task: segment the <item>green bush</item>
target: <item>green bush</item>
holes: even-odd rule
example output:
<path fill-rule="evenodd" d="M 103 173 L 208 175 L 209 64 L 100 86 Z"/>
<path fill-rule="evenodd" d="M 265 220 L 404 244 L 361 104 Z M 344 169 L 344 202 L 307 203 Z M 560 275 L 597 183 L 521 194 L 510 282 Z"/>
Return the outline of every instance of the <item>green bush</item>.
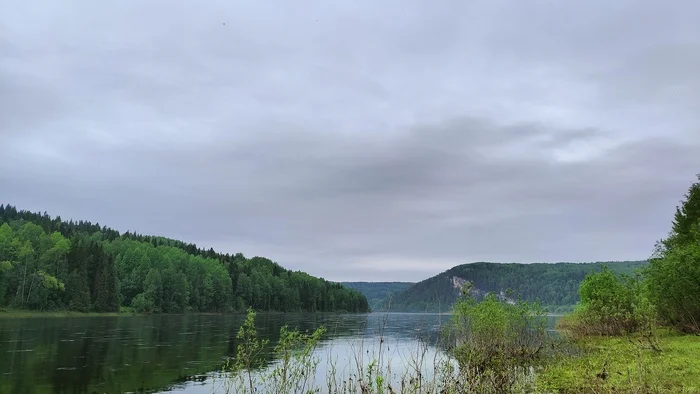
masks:
<path fill-rule="evenodd" d="M 547 351 L 547 343 L 551 338 L 546 331 L 547 325 L 546 312 L 538 304 L 519 301 L 514 303 L 502 300 L 490 293 L 480 302 L 469 296 L 469 283 L 462 292 L 466 295 L 456 305 L 454 311 L 454 324 L 456 344 L 454 356 L 458 363 L 463 384 L 469 388 L 469 392 L 484 392 L 486 387 L 500 393 L 513 392 L 517 383 L 522 381 L 522 371 L 527 369 L 543 357 Z"/>
<path fill-rule="evenodd" d="M 155 307 L 153 300 L 143 293 L 139 293 L 136 297 L 133 298 L 131 306 L 135 312 L 139 313 L 151 313 L 154 311 Z"/>
<path fill-rule="evenodd" d="M 225 382 L 225 393 L 251 393 L 262 392 L 283 394 L 290 393 L 302 393 L 319 392 L 313 388 L 313 378 L 320 359 L 313 354 L 325 333 L 325 327 L 320 327 L 312 333 L 302 333 L 297 330 L 289 330 L 286 325 L 281 328 L 279 341 L 272 351 L 274 358 L 278 360 L 273 368 L 264 370 L 264 354 L 269 344 L 268 340 L 259 339 L 255 323 L 256 312 L 249 308 L 244 322 L 237 333 L 236 338 L 239 342 L 237 346 L 235 358 L 227 361 L 223 371 L 231 373 Z"/>
<path fill-rule="evenodd" d="M 633 288 L 628 281 L 614 274 L 606 266 L 601 272 L 588 275 L 580 285 L 579 292 L 582 307 L 580 312 L 586 323 L 594 326 L 603 334 L 619 335 L 625 332 L 634 332 L 637 326 L 634 316 L 634 295 Z"/>
<path fill-rule="evenodd" d="M 579 287 L 580 302 L 574 312 L 559 321 L 558 327 L 564 330 L 574 337 L 583 337 L 591 335 L 622 335 L 639 331 L 651 332 L 655 322 L 655 310 L 649 299 L 645 282 L 640 277 L 618 276 L 605 266 L 602 271 L 587 276 Z"/>

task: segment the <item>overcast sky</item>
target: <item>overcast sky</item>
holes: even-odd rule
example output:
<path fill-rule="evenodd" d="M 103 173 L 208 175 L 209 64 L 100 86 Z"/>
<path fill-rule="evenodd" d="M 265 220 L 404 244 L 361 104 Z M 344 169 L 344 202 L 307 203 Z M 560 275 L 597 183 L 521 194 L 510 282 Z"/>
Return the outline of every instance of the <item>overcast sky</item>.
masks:
<path fill-rule="evenodd" d="M 334 280 L 421 280 L 458 264 L 475 261 L 540 262 L 645 259 L 668 230 L 675 209 L 700 167 L 700 1 L 427 1 L 423 0 L 287 1 L 0 1 L 0 201 L 68 218 L 92 220 L 118 229 L 173 237 L 225 252 L 267 256 L 285 266 Z"/>

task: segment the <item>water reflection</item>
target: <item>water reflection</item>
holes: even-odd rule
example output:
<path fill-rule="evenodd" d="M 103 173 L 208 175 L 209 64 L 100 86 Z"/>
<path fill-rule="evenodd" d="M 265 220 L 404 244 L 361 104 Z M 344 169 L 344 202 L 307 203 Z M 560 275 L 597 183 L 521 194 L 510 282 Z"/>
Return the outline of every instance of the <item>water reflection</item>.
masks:
<path fill-rule="evenodd" d="M 224 359 L 234 355 L 237 343 L 235 336 L 243 320 L 244 315 L 161 315 L 151 316 L 44 318 L 0 318 L 0 393 L 38 393 L 149 392 L 171 389 L 188 392 L 204 387 L 211 393 L 211 387 L 196 385 L 203 382 L 209 384 L 208 374 L 221 368 Z M 311 331 L 322 325 L 328 330 L 321 349 L 323 357 L 335 357 L 340 365 L 349 358 L 352 351 L 356 352 L 359 338 L 369 347 L 382 334 L 387 355 L 393 353 L 397 363 L 402 359 L 397 353 L 403 347 L 409 347 L 421 340 L 434 344 L 438 328 L 450 316 L 431 314 L 365 314 L 349 315 L 327 314 L 270 314 L 258 314 L 256 322 L 260 337 L 270 340 L 265 360 L 268 365 L 273 362 L 271 352 L 278 339 L 280 328 L 285 325 Z M 367 356 L 378 350 L 367 347 L 362 349 Z"/>
<path fill-rule="evenodd" d="M 383 366 L 388 368 L 395 381 L 400 381 L 404 371 L 419 367 L 419 357 L 426 360 L 420 367 L 423 376 L 429 378 L 432 373 L 432 361 L 441 352 L 438 346 L 440 329 L 450 319 L 450 315 L 426 314 L 407 314 L 393 313 L 388 314 L 354 315 L 327 315 L 308 328 L 311 330 L 319 325 L 323 325 L 328 328 L 328 333 L 314 354 L 320 361 L 311 383 L 320 388 L 326 387 L 328 376 L 335 376 L 336 388 L 353 373 L 358 371 L 358 363 L 365 368 L 373 361 L 378 361 Z M 226 392 L 226 384 L 231 382 L 225 374 L 211 374 L 202 377 L 196 382 L 191 381 L 171 388 L 164 392 L 171 393 L 206 394 Z M 304 320 L 295 323 L 303 327 Z M 259 385 L 260 392 L 265 392 L 264 387 Z M 331 368 L 336 368 L 335 373 L 331 373 Z M 273 368 L 269 363 L 265 368 Z"/>

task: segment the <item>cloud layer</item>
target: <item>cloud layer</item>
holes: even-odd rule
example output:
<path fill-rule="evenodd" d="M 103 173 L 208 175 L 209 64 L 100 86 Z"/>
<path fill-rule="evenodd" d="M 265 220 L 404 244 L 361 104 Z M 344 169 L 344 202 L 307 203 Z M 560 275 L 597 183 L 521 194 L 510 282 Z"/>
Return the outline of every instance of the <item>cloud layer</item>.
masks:
<path fill-rule="evenodd" d="M 0 1 L 4 13 L 0 29 L 0 200 L 25 208 L 198 243 L 224 251 L 268 256 L 286 266 L 335 280 L 419 280 L 457 264 L 476 260 L 542 262 L 647 258 L 655 241 L 666 234 L 676 205 L 700 168 L 700 73 L 700 28 L 694 20 L 700 6 L 691 0 L 673 8 L 660 2 L 621 1 L 560 4 L 550 1 L 402 2 L 206 2 L 196 7 L 183 3 L 126 1 L 109 4 L 32 2 L 11 6 Z"/>

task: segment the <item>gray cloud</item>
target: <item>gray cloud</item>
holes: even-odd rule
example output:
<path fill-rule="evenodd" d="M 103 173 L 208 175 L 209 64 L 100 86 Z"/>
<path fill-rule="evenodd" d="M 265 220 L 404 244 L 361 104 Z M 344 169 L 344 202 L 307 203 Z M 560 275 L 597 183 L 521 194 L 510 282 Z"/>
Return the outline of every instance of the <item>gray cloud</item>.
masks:
<path fill-rule="evenodd" d="M 98 7 L 79 1 L 58 8 L 37 2 L 11 7 L 0 28 L 0 199 L 30 209 L 193 241 L 225 251 L 269 256 L 283 265 L 333 279 L 421 279 L 459 263 L 477 260 L 508 261 L 579 261 L 646 258 L 657 239 L 666 234 L 674 208 L 700 167 L 699 87 L 700 29 L 690 17 L 700 11 L 693 1 L 675 8 L 656 2 L 589 2 L 564 6 L 547 1 L 515 2 L 510 1 L 378 4 L 363 1 L 337 5 L 210 2 L 194 9 L 180 4 L 126 1 Z"/>

